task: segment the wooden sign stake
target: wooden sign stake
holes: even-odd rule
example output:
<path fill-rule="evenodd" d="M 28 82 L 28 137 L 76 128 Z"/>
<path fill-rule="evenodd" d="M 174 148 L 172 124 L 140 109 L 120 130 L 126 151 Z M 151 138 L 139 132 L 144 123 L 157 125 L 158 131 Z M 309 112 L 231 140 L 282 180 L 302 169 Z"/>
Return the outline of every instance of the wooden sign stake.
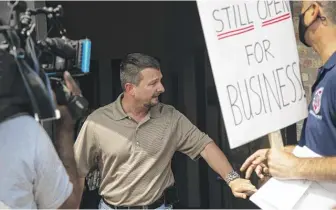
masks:
<path fill-rule="evenodd" d="M 272 148 L 282 149 L 284 146 L 282 137 L 281 132 L 282 131 L 278 130 L 274 132 L 268 134 L 268 138 L 271 149 Z M 258 188 L 259 188 L 267 182 L 271 177 L 265 177 L 265 178 L 261 180 L 260 178 L 258 181 Z"/>
<path fill-rule="evenodd" d="M 278 130 L 274 132 L 268 134 L 269 143 L 271 148 L 276 148 L 280 149 L 284 147 L 283 141 L 282 137 L 281 132 L 282 131 Z"/>

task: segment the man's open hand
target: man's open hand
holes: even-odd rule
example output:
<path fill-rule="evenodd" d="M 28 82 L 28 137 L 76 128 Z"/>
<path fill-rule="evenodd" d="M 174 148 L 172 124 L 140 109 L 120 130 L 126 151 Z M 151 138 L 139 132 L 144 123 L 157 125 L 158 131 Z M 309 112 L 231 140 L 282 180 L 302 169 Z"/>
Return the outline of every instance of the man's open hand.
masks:
<path fill-rule="evenodd" d="M 266 175 L 270 175 L 276 178 L 285 179 L 297 179 L 297 167 L 299 164 L 299 159 L 292 154 L 283 149 L 271 148 L 273 149 L 261 149 L 257 151 L 248 158 L 243 164 L 240 170 L 242 171 L 246 171 L 246 178 L 249 179 L 253 171 L 255 171 L 259 178 L 263 179 Z"/>
<path fill-rule="evenodd" d="M 234 180 L 229 183 L 229 187 L 230 187 L 234 196 L 240 198 L 246 199 L 247 197 L 251 195 L 257 191 L 256 187 L 250 182 L 250 180 L 238 178 Z"/>
<path fill-rule="evenodd" d="M 266 164 L 267 156 L 268 149 L 261 149 L 257 151 L 248 158 L 246 160 L 243 164 L 240 170 L 242 171 L 242 172 L 246 170 L 245 177 L 247 179 L 251 178 L 250 177 L 254 170 L 260 179 L 264 179 L 265 178 L 265 174 L 268 174 L 268 168 Z"/>
<path fill-rule="evenodd" d="M 268 151 L 267 156 L 267 162 L 269 170 L 269 172 L 272 176 L 273 177 L 280 179 L 299 179 L 298 169 L 300 164 L 300 159 L 292 154 L 292 153 L 287 152 L 283 149 L 273 148 Z"/>

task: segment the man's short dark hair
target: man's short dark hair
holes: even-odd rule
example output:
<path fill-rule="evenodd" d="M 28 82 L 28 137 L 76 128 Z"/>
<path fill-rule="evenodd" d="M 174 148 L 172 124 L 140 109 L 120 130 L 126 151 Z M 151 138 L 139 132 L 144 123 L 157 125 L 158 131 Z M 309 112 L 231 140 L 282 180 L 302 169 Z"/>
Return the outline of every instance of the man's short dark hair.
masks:
<path fill-rule="evenodd" d="M 158 60 L 151 56 L 145 54 L 139 53 L 131 53 L 126 56 L 121 62 L 120 69 L 120 77 L 122 89 L 125 90 L 125 84 L 128 83 L 138 85 L 141 80 L 140 74 L 139 74 L 143 69 L 148 68 L 152 68 L 160 70 L 160 64 Z"/>
<path fill-rule="evenodd" d="M 322 8 L 327 18 L 334 24 L 336 24 L 336 1 L 317 1 L 320 5 Z"/>

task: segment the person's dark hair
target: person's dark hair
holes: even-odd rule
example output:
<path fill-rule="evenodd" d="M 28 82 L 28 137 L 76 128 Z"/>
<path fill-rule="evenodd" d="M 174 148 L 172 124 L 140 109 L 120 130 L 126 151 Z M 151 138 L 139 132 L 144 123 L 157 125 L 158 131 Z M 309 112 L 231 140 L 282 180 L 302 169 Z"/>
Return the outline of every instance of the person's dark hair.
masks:
<path fill-rule="evenodd" d="M 121 84 L 123 91 L 125 88 L 125 84 L 128 83 L 138 85 L 141 80 L 140 74 L 139 74 L 143 69 L 148 68 L 152 68 L 160 70 L 160 64 L 158 60 L 151 56 L 145 54 L 139 53 L 131 53 L 126 56 L 121 62 L 120 67 L 120 78 Z"/>
<path fill-rule="evenodd" d="M 325 13 L 327 18 L 334 24 L 336 24 L 336 1 L 317 1 L 317 2 L 322 8 Z"/>
<path fill-rule="evenodd" d="M 25 113 L 32 114 L 32 110 L 29 98 L 25 87 L 13 56 L 6 51 L 0 50 L 0 123 L 10 117 L 20 113 Z"/>

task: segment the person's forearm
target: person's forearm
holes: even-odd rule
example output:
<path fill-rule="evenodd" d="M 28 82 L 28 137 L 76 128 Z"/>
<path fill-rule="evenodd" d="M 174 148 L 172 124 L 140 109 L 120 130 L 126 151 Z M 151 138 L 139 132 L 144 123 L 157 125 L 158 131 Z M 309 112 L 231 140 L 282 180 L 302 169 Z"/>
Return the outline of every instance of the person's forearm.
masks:
<path fill-rule="evenodd" d="M 78 181 L 78 190 L 80 195 L 82 195 L 84 190 L 85 182 L 85 178 L 79 178 Z"/>
<path fill-rule="evenodd" d="M 224 179 L 226 178 L 227 174 L 231 172 L 233 170 L 231 165 L 228 160 L 224 154 L 217 145 L 213 142 L 212 142 L 208 144 L 201 153 L 201 155 L 206 161 L 210 167 Z"/>
<path fill-rule="evenodd" d="M 301 179 L 305 179 L 315 181 L 336 181 L 336 157 L 324 157 L 322 158 L 299 158 L 296 171 L 297 177 Z"/>
<path fill-rule="evenodd" d="M 58 153 L 59 157 L 63 164 L 66 170 L 69 177 L 70 181 L 73 185 L 73 192 L 78 200 L 78 207 L 81 197 L 82 194 L 80 190 L 78 171 L 77 173 L 77 168 L 74 156 L 73 144 L 74 130 L 69 128 L 64 128 L 61 124 L 61 127 L 58 123 L 58 129 L 56 129 L 56 133 L 55 146 L 56 150 Z"/>

